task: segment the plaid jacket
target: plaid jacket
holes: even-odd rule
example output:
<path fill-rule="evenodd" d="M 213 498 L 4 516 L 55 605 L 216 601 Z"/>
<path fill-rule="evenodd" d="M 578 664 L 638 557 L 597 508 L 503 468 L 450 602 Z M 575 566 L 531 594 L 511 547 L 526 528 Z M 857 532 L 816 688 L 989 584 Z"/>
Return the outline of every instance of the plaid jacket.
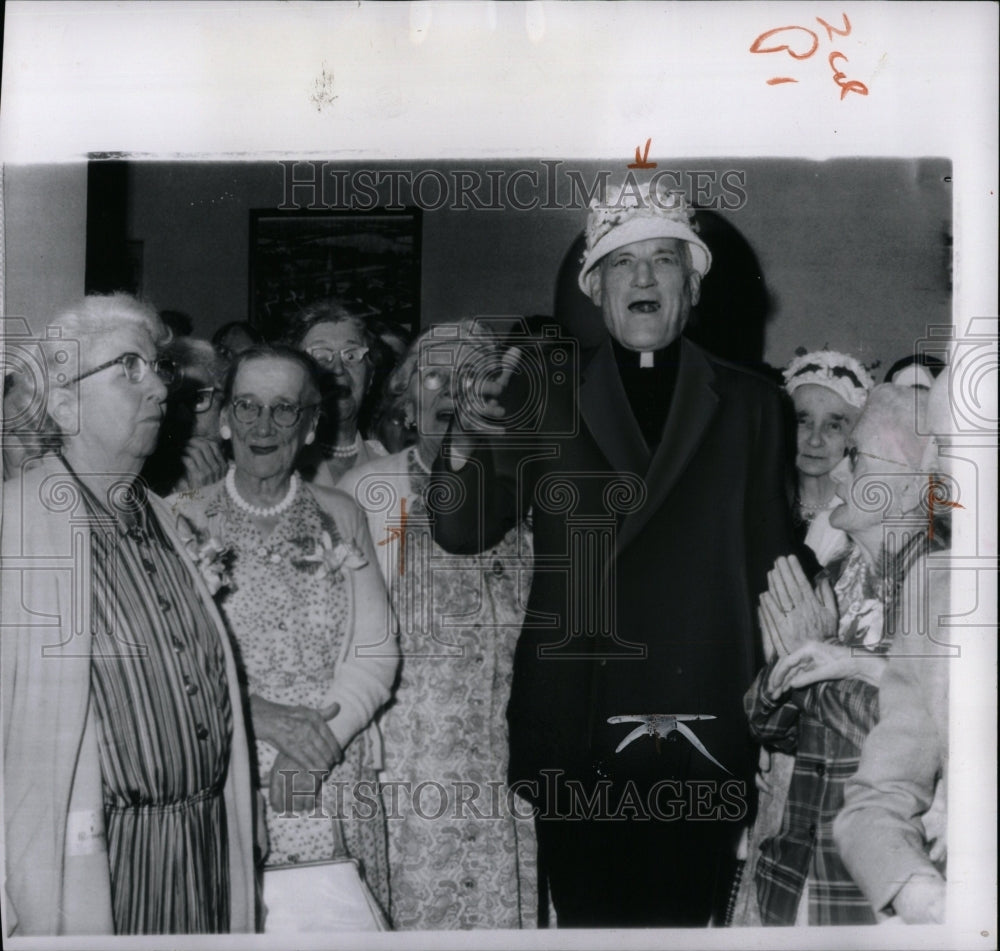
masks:
<path fill-rule="evenodd" d="M 832 825 L 843 803 L 845 783 L 857 770 L 864 739 L 878 718 L 878 688 L 857 679 L 824 682 L 788 693 L 775 703 L 768 699 L 765 688 L 771 665 L 759 674 L 745 701 L 753 735 L 766 746 L 797 756 L 779 835 L 763 841 L 757 871 L 757 893 L 763 924 L 794 924 L 803 886 L 809 880 L 809 923 L 821 925 L 876 923 L 874 912 L 839 857 L 832 835 Z"/>
<path fill-rule="evenodd" d="M 794 924 L 803 886 L 809 881 L 808 922 L 813 925 L 876 923 L 876 914 L 842 862 L 833 840 L 832 825 L 843 805 L 845 784 L 858 770 L 863 742 L 879 719 L 878 688 L 860 679 L 826 681 L 787 693 L 774 702 L 767 696 L 766 686 L 776 660 L 760 671 L 744 700 L 752 735 L 765 746 L 796 756 L 779 834 L 763 841 L 755 878 L 761 919 L 765 924 Z M 906 573 L 922 552 L 947 547 L 948 522 L 936 522 L 932 540 L 923 531 L 901 536 L 896 554 L 876 571 L 866 564 L 857 546 L 826 567 L 825 574 L 832 580 L 839 611 L 837 642 L 883 654 L 890 649 L 896 630 L 897 591 Z"/>

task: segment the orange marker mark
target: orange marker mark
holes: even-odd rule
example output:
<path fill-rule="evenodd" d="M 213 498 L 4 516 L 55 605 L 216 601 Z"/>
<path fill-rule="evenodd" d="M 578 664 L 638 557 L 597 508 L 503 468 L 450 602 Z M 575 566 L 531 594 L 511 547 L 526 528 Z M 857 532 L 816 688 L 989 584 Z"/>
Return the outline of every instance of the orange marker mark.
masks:
<path fill-rule="evenodd" d="M 938 486 L 945 488 L 944 484 L 936 481 L 933 475 L 929 475 L 928 508 L 929 517 L 928 538 L 932 541 L 934 537 L 934 510 L 935 504 L 951 508 L 964 509 L 964 506 L 959 503 L 946 499 L 936 501 L 936 490 Z"/>
<path fill-rule="evenodd" d="M 652 138 L 648 138 L 645 144 L 645 149 L 642 155 L 640 155 L 639 145 L 635 147 L 635 161 L 627 166 L 628 169 L 650 169 L 658 167 L 656 162 L 648 162 L 648 157 Z"/>
<path fill-rule="evenodd" d="M 390 527 L 386 538 L 378 542 L 379 546 L 387 545 L 396 540 L 399 540 L 399 576 L 405 575 L 405 541 L 406 523 L 408 516 L 406 509 L 406 501 L 405 497 L 400 500 L 400 523 L 399 527 Z"/>
<path fill-rule="evenodd" d="M 842 13 L 844 28 L 843 30 L 839 30 L 833 27 L 820 17 L 816 17 L 817 22 L 826 29 L 828 37 L 832 43 L 834 35 L 847 37 L 851 33 L 851 24 L 846 14 Z"/>
<path fill-rule="evenodd" d="M 779 27 L 760 34 L 749 48 L 751 53 L 774 53 L 787 52 L 793 59 L 800 60 L 809 59 L 819 47 L 819 36 L 812 30 L 802 26 L 793 25 Z M 840 89 L 841 102 L 851 92 L 865 96 L 869 94 L 868 86 L 857 80 L 849 80 L 845 72 L 838 68 L 838 61 L 848 62 L 846 55 L 839 51 L 832 51 L 827 58 L 833 74 L 833 80 Z M 835 36 L 844 37 L 851 35 L 852 27 L 847 15 L 842 13 L 843 26 L 839 29 L 818 16 L 815 21 L 825 29 L 828 39 L 833 42 Z M 766 80 L 767 85 L 775 86 L 799 81 L 791 77 L 779 76 Z"/>
<path fill-rule="evenodd" d="M 795 59 L 801 60 L 806 59 L 815 53 L 819 43 L 817 35 L 812 31 L 800 26 L 786 26 L 773 29 L 759 35 L 755 40 L 750 48 L 750 53 L 769 53 L 786 51 Z M 805 52 L 795 50 L 787 43 L 781 43 L 777 45 L 765 45 L 772 38 L 787 31 L 801 31 L 811 37 L 811 44 Z"/>

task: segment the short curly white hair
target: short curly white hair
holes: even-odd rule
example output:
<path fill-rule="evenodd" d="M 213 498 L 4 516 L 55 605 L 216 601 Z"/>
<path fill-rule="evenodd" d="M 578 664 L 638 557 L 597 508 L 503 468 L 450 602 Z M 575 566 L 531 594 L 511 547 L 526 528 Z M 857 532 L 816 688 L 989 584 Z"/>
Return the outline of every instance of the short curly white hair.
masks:
<path fill-rule="evenodd" d="M 76 341 L 82 359 L 97 337 L 117 332 L 126 326 L 139 326 L 148 333 L 157 347 L 165 345 L 170 340 L 170 333 L 152 305 L 124 292 L 103 295 L 88 295 L 76 304 L 59 313 L 46 323 L 46 336 L 41 343 L 50 382 L 57 385 L 66 374 L 64 341 Z"/>

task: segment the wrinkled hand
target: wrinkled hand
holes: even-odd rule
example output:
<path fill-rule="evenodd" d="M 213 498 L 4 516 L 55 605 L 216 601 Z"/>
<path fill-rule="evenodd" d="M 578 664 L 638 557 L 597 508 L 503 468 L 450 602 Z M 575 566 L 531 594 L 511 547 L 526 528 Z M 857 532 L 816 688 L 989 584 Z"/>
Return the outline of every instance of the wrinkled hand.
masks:
<path fill-rule="evenodd" d="M 772 670 L 767 689 L 773 698 L 777 698 L 790 690 L 806 687 L 819 682 L 855 678 L 859 678 L 877 686 L 887 661 L 884 657 L 836 643 L 822 641 L 811 641 L 801 646 L 779 660 Z"/>
<path fill-rule="evenodd" d="M 187 442 L 182 457 L 184 474 L 175 486 L 176 491 L 196 489 L 215 483 L 225 476 L 228 465 L 217 442 L 204 436 L 193 436 Z"/>
<path fill-rule="evenodd" d="M 281 815 L 287 815 L 293 813 L 313 813 L 322 807 L 322 782 L 325 777 L 321 773 L 299 769 L 293 760 L 284 754 L 279 753 L 270 772 L 269 789 L 269 800 L 274 811 Z"/>
<path fill-rule="evenodd" d="M 897 894 L 892 903 L 897 915 L 908 924 L 930 924 L 943 922 L 945 909 L 945 881 L 937 876 L 916 874 L 912 876 L 903 886 Z"/>
<path fill-rule="evenodd" d="M 835 597 L 828 581 L 824 578 L 814 591 L 796 556 L 778 557 L 768 576 L 768 590 L 762 593 L 758 608 L 758 618 L 764 639 L 765 656 L 767 660 L 788 654 L 804 643 L 811 641 L 832 640 L 837 630 L 838 614 Z"/>
<path fill-rule="evenodd" d="M 274 746 L 298 768 L 305 770 L 318 770 L 325 774 L 342 760 L 343 752 L 337 740 L 326 723 L 339 712 L 339 704 L 333 703 L 326 708 L 319 710 L 304 706 L 293 706 L 270 702 L 256 695 L 251 695 L 250 701 L 252 721 L 256 739 L 265 741 Z"/>

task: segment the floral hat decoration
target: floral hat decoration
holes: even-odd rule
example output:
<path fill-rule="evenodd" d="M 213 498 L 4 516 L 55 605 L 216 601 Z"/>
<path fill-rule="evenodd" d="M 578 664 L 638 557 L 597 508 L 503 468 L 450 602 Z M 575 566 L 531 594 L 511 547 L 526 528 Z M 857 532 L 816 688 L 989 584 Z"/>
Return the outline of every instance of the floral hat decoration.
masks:
<path fill-rule="evenodd" d="M 622 186 L 610 188 L 603 202 L 596 198 L 591 202 L 586 231 L 586 248 L 578 281 L 581 290 L 590 297 L 588 276 L 601 259 L 609 253 L 628 244 L 652 238 L 673 238 L 685 241 L 689 244 L 693 269 L 703 277 L 710 269 L 712 256 L 707 246 L 697 235 L 698 226 L 682 192 L 667 190 L 663 182 L 644 190 L 632 180 Z"/>
<path fill-rule="evenodd" d="M 786 392 L 791 395 L 802 385 L 810 384 L 822 386 L 835 392 L 851 406 L 861 410 L 865 405 L 868 394 L 874 385 L 873 379 L 861 363 L 852 356 L 831 350 L 823 350 L 799 354 L 791 361 L 783 372 Z"/>

